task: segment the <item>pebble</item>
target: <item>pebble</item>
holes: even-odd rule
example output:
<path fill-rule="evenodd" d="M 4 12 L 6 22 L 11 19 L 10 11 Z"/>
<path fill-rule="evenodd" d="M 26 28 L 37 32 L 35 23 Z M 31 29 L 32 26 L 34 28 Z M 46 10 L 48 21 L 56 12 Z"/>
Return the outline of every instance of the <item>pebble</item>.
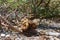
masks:
<path fill-rule="evenodd" d="M 56 32 L 48 32 L 45 34 L 52 36 L 59 36 L 60 34 L 60 33 Z"/>
<path fill-rule="evenodd" d="M 1 33 L 1 37 L 5 37 L 5 34 Z"/>
<path fill-rule="evenodd" d="M 10 34 L 9 34 L 4 37 L 10 37 Z"/>
<path fill-rule="evenodd" d="M 60 40 L 59 38 L 55 37 L 53 38 L 56 40 Z"/>
<path fill-rule="evenodd" d="M 11 38 L 10 37 L 6 37 L 5 40 L 11 40 Z"/>
<path fill-rule="evenodd" d="M 22 38 L 17 38 L 19 37 L 15 38 L 15 40 L 22 40 Z"/>
<path fill-rule="evenodd" d="M 50 40 L 54 40 L 54 39 L 51 35 L 49 38 Z"/>

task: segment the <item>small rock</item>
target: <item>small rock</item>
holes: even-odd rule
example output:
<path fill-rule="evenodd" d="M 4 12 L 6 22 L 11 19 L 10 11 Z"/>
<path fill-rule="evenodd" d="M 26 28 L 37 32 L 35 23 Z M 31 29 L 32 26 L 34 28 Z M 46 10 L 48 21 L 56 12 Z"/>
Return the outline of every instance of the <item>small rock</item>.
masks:
<path fill-rule="evenodd" d="M 16 40 L 21 40 L 23 39 L 16 37 L 18 38 L 13 39 Z"/>
<path fill-rule="evenodd" d="M 5 33 L 4 35 L 2 32 L 1 37 L 5 37 Z"/>
<path fill-rule="evenodd" d="M 54 40 L 55 39 L 51 36 L 49 36 L 49 38 L 50 40 Z"/>
<path fill-rule="evenodd" d="M 56 32 L 49 32 L 45 34 L 53 36 L 59 36 L 60 34 L 60 33 Z"/>
<path fill-rule="evenodd" d="M 6 36 L 6 37 L 10 37 L 10 34 L 9 34 L 7 35 Z"/>
<path fill-rule="evenodd" d="M 56 40 L 60 40 L 59 38 L 55 37 L 53 38 Z"/>
<path fill-rule="evenodd" d="M 11 38 L 10 37 L 6 37 L 5 40 L 11 40 Z"/>

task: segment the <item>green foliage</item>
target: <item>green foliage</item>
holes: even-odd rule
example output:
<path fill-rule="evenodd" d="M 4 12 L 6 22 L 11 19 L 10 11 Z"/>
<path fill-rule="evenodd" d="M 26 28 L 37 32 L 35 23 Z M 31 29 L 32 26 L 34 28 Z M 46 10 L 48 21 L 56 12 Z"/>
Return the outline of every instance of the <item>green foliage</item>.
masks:
<path fill-rule="evenodd" d="M 8 2 L 14 2 L 14 0 L 5 0 Z"/>
<path fill-rule="evenodd" d="M 53 16 L 60 15 L 60 1 L 56 1 L 48 0 L 0 0 L 0 4 L 2 7 L 3 5 L 5 9 L 6 7 L 7 11 L 9 8 L 9 12 L 10 12 L 16 9 L 21 13 L 27 13 L 27 14 L 31 13 L 35 14 L 40 17 L 49 17 Z"/>

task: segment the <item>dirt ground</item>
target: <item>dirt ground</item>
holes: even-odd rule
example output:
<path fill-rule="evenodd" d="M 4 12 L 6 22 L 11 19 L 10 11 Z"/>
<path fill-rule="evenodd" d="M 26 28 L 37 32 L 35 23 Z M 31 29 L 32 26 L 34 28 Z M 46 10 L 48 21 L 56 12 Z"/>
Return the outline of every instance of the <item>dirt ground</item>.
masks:
<path fill-rule="evenodd" d="M 46 25 L 41 25 L 37 29 L 35 29 L 36 31 L 33 30 L 29 31 L 29 33 L 26 33 L 24 32 L 26 34 L 22 34 L 17 32 L 11 32 L 9 31 L 8 32 L 4 30 L 2 31 L 0 30 L 0 40 L 60 40 L 60 23 L 56 23 L 51 21 L 50 24 L 49 24 L 49 21 L 47 21 L 45 22 Z M 49 25 L 47 25 L 48 23 Z M 51 26 L 50 24 L 52 24 Z M 45 21 L 45 20 L 44 20 Z M 43 23 L 43 22 L 42 23 Z M 52 23 L 51 22 L 52 22 Z M 56 25 L 56 26 L 55 26 Z"/>

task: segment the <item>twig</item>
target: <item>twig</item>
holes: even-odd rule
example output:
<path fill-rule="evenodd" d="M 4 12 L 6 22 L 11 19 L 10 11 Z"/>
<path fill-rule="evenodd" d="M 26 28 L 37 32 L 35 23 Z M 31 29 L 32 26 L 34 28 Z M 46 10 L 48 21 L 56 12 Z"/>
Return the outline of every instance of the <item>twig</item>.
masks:
<path fill-rule="evenodd" d="M 19 29 L 14 27 L 11 23 L 2 16 L 0 14 L 0 17 L 3 21 L 9 25 L 8 27 L 12 29 L 18 31 L 16 32 L 21 32 L 21 30 L 19 30 Z"/>

